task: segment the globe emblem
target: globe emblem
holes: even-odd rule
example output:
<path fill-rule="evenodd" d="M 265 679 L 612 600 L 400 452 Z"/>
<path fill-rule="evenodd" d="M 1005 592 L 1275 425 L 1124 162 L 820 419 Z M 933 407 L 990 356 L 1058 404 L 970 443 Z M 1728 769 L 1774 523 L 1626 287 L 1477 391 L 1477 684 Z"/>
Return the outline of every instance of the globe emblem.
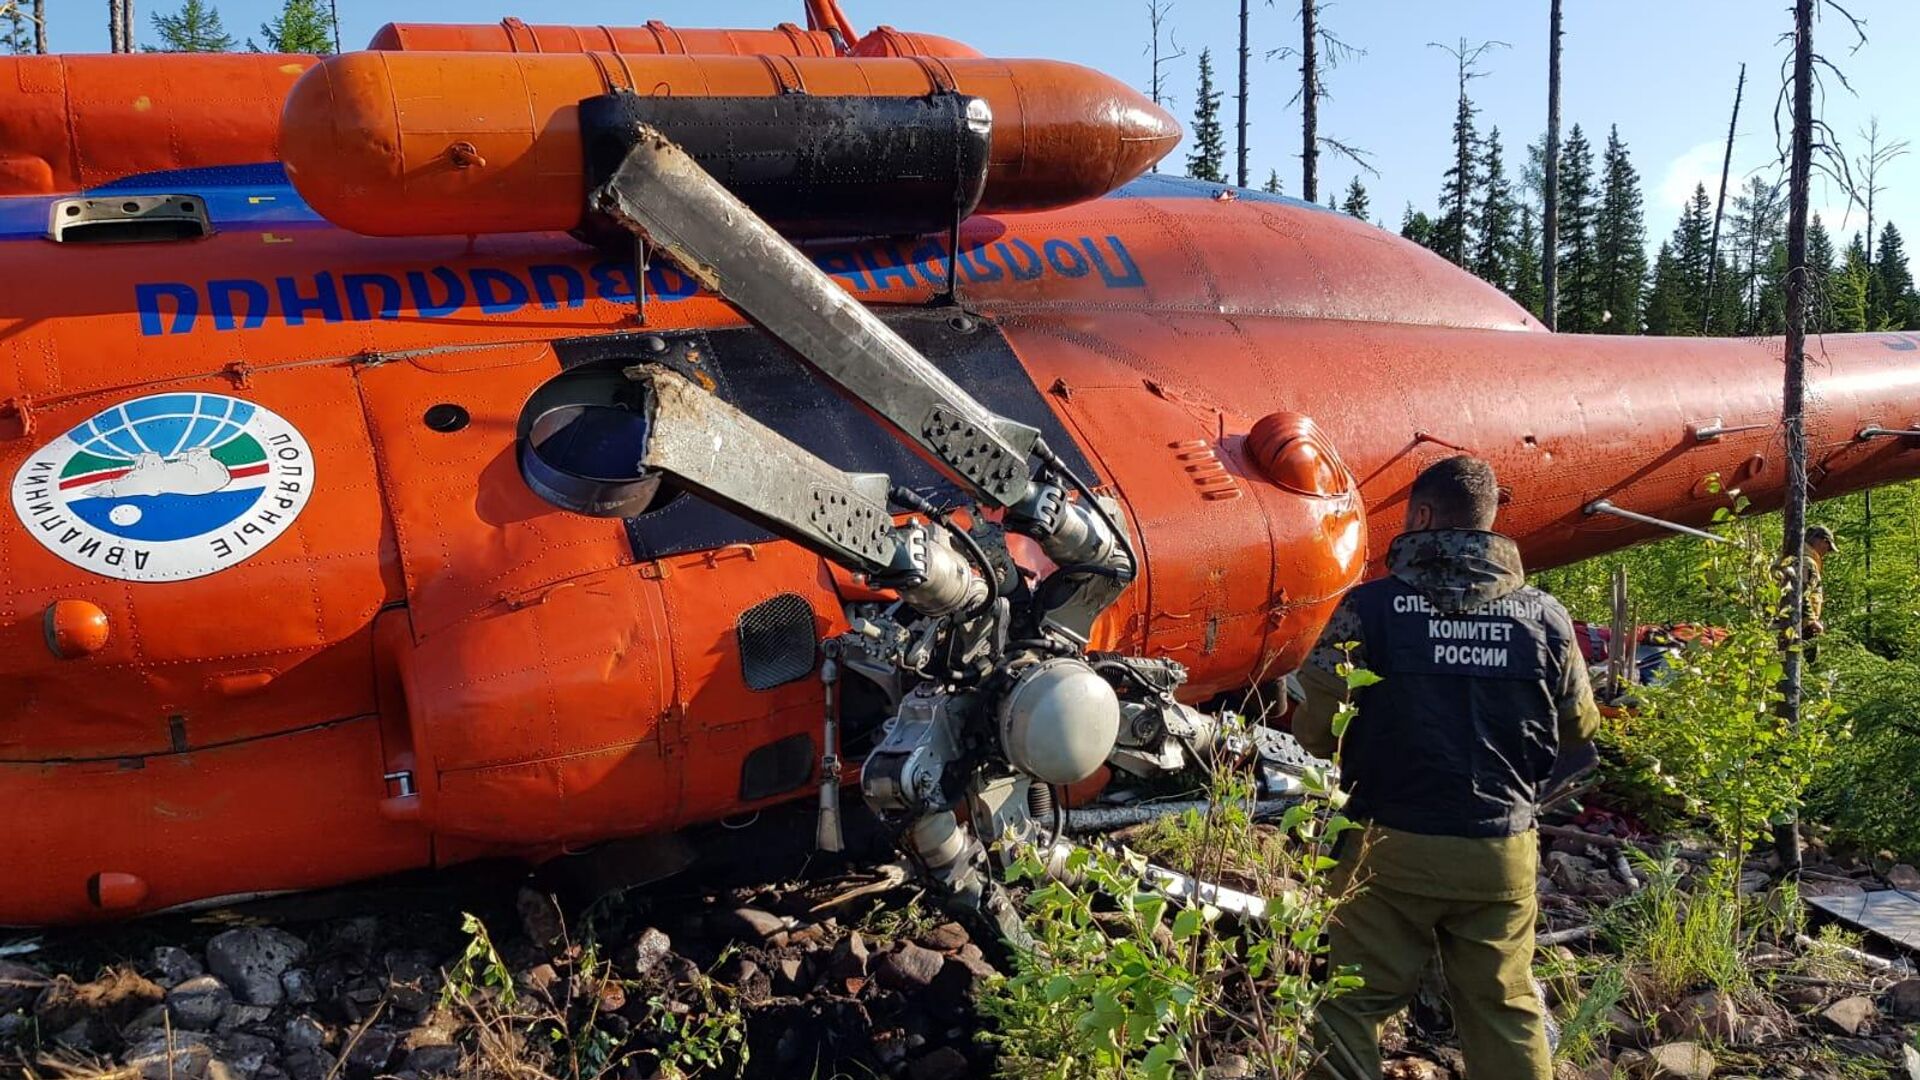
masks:
<path fill-rule="evenodd" d="M 155 542 L 179 540 L 210 533 L 239 519 L 262 498 L 271 470 L 266 450 L 247 428 L 257 412 L 254 404 L 220 394 L 180 393 L 148 396 L 104 410 L 66 433 L 76 449 L 61 468 L 57 487 L 69 510 L 92 527 L 125 540 Z"/>

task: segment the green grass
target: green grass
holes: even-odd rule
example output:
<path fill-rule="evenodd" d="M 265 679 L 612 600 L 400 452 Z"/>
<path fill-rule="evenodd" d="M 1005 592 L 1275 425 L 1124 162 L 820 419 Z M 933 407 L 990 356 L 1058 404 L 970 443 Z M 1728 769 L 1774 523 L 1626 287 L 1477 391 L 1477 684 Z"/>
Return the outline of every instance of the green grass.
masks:
<path fill-rule="evenodd" d="M 1641 892 L 1614 905 L 1601 918 L 1601 935 L 1615 947 L 1626 966 L 1643 972 L 1654 1005 L 1669 1004 L 1708 986 L 1736 992 L 1752 985 L 1742 954 L 1741 903 L 1732 873 L 1737 869 L 1716 862 L 1694 891 L 1685 890 L 1675 861 L 1645 858 L 1636 869 L 1648 882 Z"/>
<path fill-rule="evenodd" d="M 1574 1002 L 1571 1012 L 1561 1019 L 1561 1037 L 1555 1055 L 1556 1059 L 1584 1068 L 1604 1058 L 1608 1039 L 1615 1029 L 1611 1019 L 1611 1011 L 1624 1000 L 1627 988 L 1625 971 L 1617 965 L 1609 965 L 1597 971 Z"/>

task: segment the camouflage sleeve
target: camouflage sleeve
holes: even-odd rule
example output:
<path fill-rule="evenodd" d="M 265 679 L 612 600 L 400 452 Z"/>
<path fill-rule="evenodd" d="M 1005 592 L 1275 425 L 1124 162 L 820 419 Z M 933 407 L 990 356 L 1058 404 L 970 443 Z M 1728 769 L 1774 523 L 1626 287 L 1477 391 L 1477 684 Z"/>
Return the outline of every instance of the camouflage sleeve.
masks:
<path fill-rule="evenodd" d="M 1561 752 L 1592 741 L 1600 727 L 1601 717 L 1592 692 L 1587 664 L 1577 642 L 1569 637 L 1556 701 Z"/>
<path fill-rule="evenodd" d="M 1821 565 L 1812 556 L 1807 559 L 1808 575 L 1808 585 L 1802 632 L 1803 639 L 1808 640 L 1821 636 L 1825 630 L 1823 617 L 1824 599 L 1824 590 Z"/>
<path fill-rule="evenodd" d="M 1337 666 L 1348 660 L 1348 653 L 1342 649 L 1343 644 L 1354 643 L 1351 653 L 1353 663 L 1365 662 L 1361 643 L 1362 629 L 1359 617 L 1344 598 L 1298 674 L 1306 698 L 1293 717 L 1293 734 L 1308 752 L 1320 757 L 1330 757 L 1338 748 L 1332 732 L 1332 720 L 1347 693 L 1345 678 L 1338 673 Z"/>
<path fill-rule="evenodd" d="M 1347 598 L 1343 598 L 1307 659 L 1306 668 L 1318 670 L 1330 675 L 1337 675 L 1337 665 L 1348 661 L 1349 655 L 1342 647 L 1352 643 L 1351 662 L 1363 666 L 1365 661 L 1362 623 L 1351 602 L 1350 592 Z"/>

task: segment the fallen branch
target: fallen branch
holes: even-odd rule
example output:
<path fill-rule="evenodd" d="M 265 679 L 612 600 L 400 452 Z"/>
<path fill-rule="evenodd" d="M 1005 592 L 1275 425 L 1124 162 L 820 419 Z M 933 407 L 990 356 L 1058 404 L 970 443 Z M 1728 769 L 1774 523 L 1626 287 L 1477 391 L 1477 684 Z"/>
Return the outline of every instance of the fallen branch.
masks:
<path fill-rule="evenodd" d="M 1624 848 L 1616 849 L 1610 865 L 1613 872 L 1631 891 L 1638 892 L 1644 885 L 1631 868 Z"/>
<path fill-rule="evenodd" d="M 857 899 L 882 894 L 905 885 L 911 876 L 911 872 L 905 865 L 896 862 L 884 864 L 878 868 L 879 880 L 851 888 L 813 906 L 810 910 L 810 914 L 817 916 Z"/>
<path fill-rule="evenodd" d="M 1590 939 L 1596 934 L 1596 926 L 1586 925 L 1536 935 L 1536 947 L 1549 947 L 1583 941 Z"/>
<path fill-rule="evenodd" d="M 1876 971 L 1906 973 L 1912 969 L 1904 960 L 1890 960 L 1834 942 L 1820 942 L 1802 933 L 1794 938 L 1796 946 L 1808 951 L 1826 951 L 1845 958 L 1859 965 Z"/>
<path fill-rule="evenodd" d="M 1183 800 L 1179 801 L 1139 803 L 1122 806 L 1098 806 L 1068 810 L 1068 831 L 1073 833 L 1109 831 L 1144 824 L 1189 811 L 1205 814 L 1216 806 L 1206 800 Z M 1295 798 L 1278 798 L 1238 803 L 1239 807 L 1247 811 L 1252 819 L 1258 821 L 1277 816 L 1299 801 Z"/>
<path fill-rule="evenodd" d="M 1773 981 L 1793 985 L 1803 985 L 1824 988 L 1831 988 L 1866 993 L 1878 993 L 1875 984 L 1789 974 L 1777 974 L 1770 977 Z"/>
<path fill-rule="evenodd" d="M 1602 848 L 1617 849 L 1633 846 L 1654 854 L 1669 855 L 1690 861 L 1704 863 L 1712 861 L 1714 857 L 1712 853 L 1676 848 L 1647 841 L 1615 837 L 1589 832 L 1578 828 L 1541 824 L 1536 827 L 1540 834 L 1551 838 L 1567 839 L 1589 843 Z"/>

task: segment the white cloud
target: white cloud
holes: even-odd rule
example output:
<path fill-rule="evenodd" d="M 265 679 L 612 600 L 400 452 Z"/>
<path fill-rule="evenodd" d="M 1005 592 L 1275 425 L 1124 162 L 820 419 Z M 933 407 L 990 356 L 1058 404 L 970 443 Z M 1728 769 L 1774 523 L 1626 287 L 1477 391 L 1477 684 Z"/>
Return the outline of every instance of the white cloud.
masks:
<path fill-rule="evenodd" d="M 1705 185 L 1710 195 L 1717 192 L 1725 143 L 1712 141 L 1695 145 L 1670 163 L 1648 202 L 1647 211 L 1651 232 L 1655 231 L 1651 224 L 1665 220 L 1668 228 L 1699 185 Z"/>

